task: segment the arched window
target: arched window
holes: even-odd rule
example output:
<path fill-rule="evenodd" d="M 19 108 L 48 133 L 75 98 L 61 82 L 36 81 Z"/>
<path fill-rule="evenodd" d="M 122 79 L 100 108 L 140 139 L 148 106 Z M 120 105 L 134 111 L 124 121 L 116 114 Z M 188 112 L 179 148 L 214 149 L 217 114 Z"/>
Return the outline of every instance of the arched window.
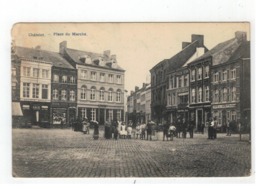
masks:
<path fill-rule="evenodd" d="M 104 96 L 104 92 L 105 90 L 102 86 L 100 89 L 100 93 L 99 97 L 100 101 L 104 101 L 105 97 Z"/>
<path fill-rule="evenodd" d="M 58 91 L 59 90 L 55 89 L 53 91 L 52 97 L 53 95 L 53 100 L 58 100 Z"/>
<path fill-rule="evenodd" d="M 67 100 L 67 95 L 66 90 L 62 90 L 61 93 L 61 100 Z"/>
<path fill-rule="evenodd" d="M 113 89 L 110 88 L 108 91 L 108 101 L 112 102 L 113 100 L 113 95 L 112 97 L 113 93 Z"/>
<path fill-rule="evenodd" d="M 116 102 L 121 102 L 121 91 L 122 90 L 118 89 L 116 95 Z"/>
<path fill-rule="evenodd" d="M 96 89 L 93 85 L 91 88 L 91 90 L 90 99 L 93 100 L 97 99 L 96 98 L 95 91 L 96 93 Z"/>
<path fill-rule="evenodd" d="M 217 90 L 215 90 L 214 99 L 215 102 L 219 102 L 219 91 Z"/>
<path fill-rule="evenodd" d="M 69 100 L 71 101 L 75 101 L 75 91 L 71 90 L 70 93 Z"/>
<path fill-rule="evenodd" d="M 82 100 L 86 100 L 86 96 L 87 88 L 86 86 L 82 86 L 81 88 L 81 92 L 80 95 L 81 93 L 81 98 Z"/>

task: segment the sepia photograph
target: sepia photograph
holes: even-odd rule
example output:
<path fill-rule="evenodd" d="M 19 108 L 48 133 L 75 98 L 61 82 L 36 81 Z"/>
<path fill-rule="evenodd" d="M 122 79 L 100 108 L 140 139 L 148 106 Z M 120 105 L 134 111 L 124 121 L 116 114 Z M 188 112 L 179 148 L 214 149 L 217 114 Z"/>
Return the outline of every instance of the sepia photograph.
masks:
<path fill-rule="evenodd" d="M 17 23 L 13 25 L 11 46 L 12 128 L 12 176 L 16 178 L 148 178 L 185 178 L 214 177 L 243 178 L 252 176 L 251 117 L 251 58 L 250 43 L 251 35 L 249 22 L 157 22 L 129 23 L 125 22 L 83 23 L 55 23 Z"/>

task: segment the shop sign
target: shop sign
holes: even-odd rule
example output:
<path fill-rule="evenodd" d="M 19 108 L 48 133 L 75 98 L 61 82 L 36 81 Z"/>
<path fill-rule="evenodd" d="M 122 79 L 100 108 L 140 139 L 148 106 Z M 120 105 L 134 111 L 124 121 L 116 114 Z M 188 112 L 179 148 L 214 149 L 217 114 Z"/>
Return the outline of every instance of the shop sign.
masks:
<path fill-rule="evenodd" d="M 225 104 L 221 105 L 213 105 L 213 109 L 220 109 L 231 108 L 235 108 L 236 106 L 236 104 Z"/>
<path fill-rule="evenodd" d="M 41 106 L 42 110 L 48 110 L 48 106 L 42 106 L 42 108 Z"/>
<path fill-rule="evenodd" d="M 30 108 L 30 106 L 28 105 L 24 105 L 21 107 L 25 110 L 29 110 Z"/>
<path fill-rule="evenodd" d="M 38 105 L 33 105 L 33 110 L 40 110 L 40 106 Z"/>

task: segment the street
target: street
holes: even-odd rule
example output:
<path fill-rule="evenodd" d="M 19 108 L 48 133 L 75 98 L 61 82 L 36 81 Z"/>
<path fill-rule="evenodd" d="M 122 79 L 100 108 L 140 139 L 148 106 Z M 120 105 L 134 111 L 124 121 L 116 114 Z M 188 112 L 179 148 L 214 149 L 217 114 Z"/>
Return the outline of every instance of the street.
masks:
<path fill-rule="evenodd" d="M 33 128 L 31 129 L 12 129 L 13 145 L 13 176 L 16 177 L 226 177 L 249 176 L 251 167 L 251 145 L 247 140 L 248 136 L 243 135 L 242 141 L 239 141 L 239 135 L 235 134 L 229 137 L 224 134 L 218 134 L 217 140 L 207 140 L 207 134 L 195 134 L 193 139 L 189 139 L 189 134 L 186 139 L 180 138 L 176 138 L 172 141 L 167 141 L 155 140 L 151 141 L 136 139 L 130 139 L 108 140 L 104 139 L 102 130 L 99 140 L 93 140 L 92 135 L 93 129 L 88 136 L 80 132 L 75 132 L 69 129 L 49 129 Z"/>

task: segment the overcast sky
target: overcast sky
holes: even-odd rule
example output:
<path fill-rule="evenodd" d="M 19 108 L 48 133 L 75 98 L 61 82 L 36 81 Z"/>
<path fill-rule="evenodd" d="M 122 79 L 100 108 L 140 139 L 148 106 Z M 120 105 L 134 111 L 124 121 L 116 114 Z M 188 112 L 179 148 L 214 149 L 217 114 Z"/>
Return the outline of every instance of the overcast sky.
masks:
<path fill-rule="evenodd" d="M 51 24 L 16 24 L 13 28 L 12 33 L 12 37 L 16 45 L 27 47 L 35 47 L 40 44 L 41 49 L 59 52 L 59 42 L 66 40 L 69 48 L 101 53 L 105 50 L 110 50 L 112 54 L 116 54 L 119 65 L 126 70 L 125 75 L 125 89 L 129 91 L 134 89 L 135 86 L 141 86 L 143 82 L 148 82 L 149 70 L 160 61 L 171 57 L 181 50 L 182 41 L 191 42 L 191 34 L 200 34 L 204 35 L 204 43 L 207 48 L 210 49 L 219 43 L 234 37 L 235 31 L 243 31 L 247 32 L 248 40 L 250 40 L 249 27 L 249 23 L 173 23 L 91 23 L 85 24 L 81 23 L 73 24 Z M 80 32 L 88 34 L 85 36 L 54 36 L 55 33 L 65 33 Z M 44 37 L 29 37 L 30 33 L 44 34 Z"/>

